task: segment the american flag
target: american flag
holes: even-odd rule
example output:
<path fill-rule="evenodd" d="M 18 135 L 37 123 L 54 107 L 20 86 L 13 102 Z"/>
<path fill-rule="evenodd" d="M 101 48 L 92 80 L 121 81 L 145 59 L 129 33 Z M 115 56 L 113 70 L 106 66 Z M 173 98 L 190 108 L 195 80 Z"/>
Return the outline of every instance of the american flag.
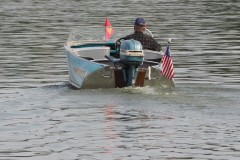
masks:
<path fill-rule="evenodd" d="M 174 72 L 173 61 L 170 54 L 171 54 L 170 51 L 169 45 L 168 45 L 165 53 L 162 59 L 162 74 L 169 79 L 172 80 L 174 76 Z"/>

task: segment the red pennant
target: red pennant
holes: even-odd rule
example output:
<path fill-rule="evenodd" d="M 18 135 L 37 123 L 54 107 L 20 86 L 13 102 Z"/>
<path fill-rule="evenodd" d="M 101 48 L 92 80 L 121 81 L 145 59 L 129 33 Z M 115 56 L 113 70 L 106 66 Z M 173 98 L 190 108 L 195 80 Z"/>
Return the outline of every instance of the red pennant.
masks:
<path fill-rule="evenodd" d="M 108 41 L 114 33 L 114 30 L 110 22 L 106 16 L 105 27 L 106 40 Z"/>

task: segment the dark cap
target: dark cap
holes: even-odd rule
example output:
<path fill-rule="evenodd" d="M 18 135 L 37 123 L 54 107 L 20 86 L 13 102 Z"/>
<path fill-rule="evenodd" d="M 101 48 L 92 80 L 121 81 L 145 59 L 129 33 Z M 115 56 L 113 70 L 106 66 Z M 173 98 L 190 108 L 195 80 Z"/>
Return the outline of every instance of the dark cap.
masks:
<path fill-rule="evenodd" d="M 146 24 L 145 20 L 142 18 L 138 18 L 136 19 L 134 24 L 138 26 L 145 26 Z"/>

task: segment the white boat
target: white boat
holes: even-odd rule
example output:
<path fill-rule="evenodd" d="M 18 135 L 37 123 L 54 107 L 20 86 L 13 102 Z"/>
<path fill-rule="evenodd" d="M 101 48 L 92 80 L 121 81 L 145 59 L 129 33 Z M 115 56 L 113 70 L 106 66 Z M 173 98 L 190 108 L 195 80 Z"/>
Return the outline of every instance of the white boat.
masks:
<path fill-rule="evenodd" d="M 118 39 L 127 35 L 133 32 L 133 27 L 114 27 L 114 33 L 110 39 L 106 41 L 105 32 L 105 26 L 95 26 L 93 27 L 77 27 L 72 30 L 67 41 L 64 46 L 67 57 L 69 76 L 69 82 L 76 88 L 86 89 L 107 88 L 119 88 L 129 86 L 137 86 L 141 87 L 146 86 L 157 86 L 174 87 L 174 81 L 168 79 L 162 75 L 161 68 L 161 59 L 164 52 L 160 52 L 148 50 L 143 50 L 140 42 L 133 40 L 117 41 Z M 148 29 L 148 34 L 152 35 Z"/>

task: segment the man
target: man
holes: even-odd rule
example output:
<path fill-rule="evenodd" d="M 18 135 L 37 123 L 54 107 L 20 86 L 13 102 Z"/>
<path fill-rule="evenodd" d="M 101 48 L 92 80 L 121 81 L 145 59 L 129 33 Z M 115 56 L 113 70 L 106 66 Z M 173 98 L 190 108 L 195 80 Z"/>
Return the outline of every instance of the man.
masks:
<path fill-rule="evenodd" d="M 134 33 L 123 38 L 124 40 L 133 39 L 138 41 L 142 44 L 143 48 L 143 49 L 147 49 L 156 51 L 160 51 L 161 49 L 161 45 L 159 44 L 158 43 L 154 38 L 149 35 L 147 35 L 143 33 L 146 29 L 146 23 L 144 19 L 142 18 L 138 18 L 135 20 L 134 27 Z"/>

